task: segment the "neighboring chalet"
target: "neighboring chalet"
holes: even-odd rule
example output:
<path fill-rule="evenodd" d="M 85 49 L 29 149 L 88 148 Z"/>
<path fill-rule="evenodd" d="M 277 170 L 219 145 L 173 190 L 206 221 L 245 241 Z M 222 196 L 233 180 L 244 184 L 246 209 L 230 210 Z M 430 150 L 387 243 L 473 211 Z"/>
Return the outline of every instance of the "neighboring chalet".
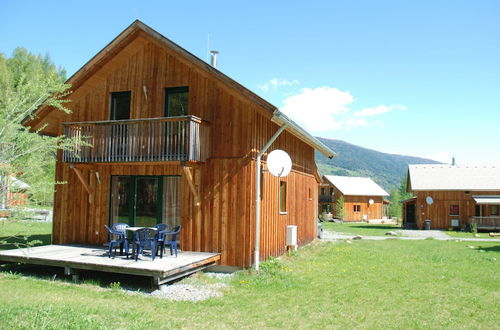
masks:
<path fill-rule="evenodd" d="M 428 164 L 430 165 L 409 165 L 408 175 L 407 190 L 413 193 L 414 197 L 403 201 L 403 222 L 408 227 L 424 228 L 424 220 L 430 220 L 430 228 L 435 229 L 461 228 L 473 222 L 478 223 L 478 228 L 492 230 L 500 228 L 500 166 L 464 166 Z"/>
<path fill-rule="evenodd" d="M 382 219 L 387 214 L 386 208 L 389 202 L 383 198 L 390 195 L 378 185 L 370 178 L 366 177 L 357 177 L 335 176 L 327 175 L 323 177 L 328 186 L 322 186 L 329 195 L 333 188 L 333 202 L 330 207 L 335 211 L 334 204 L 342 195 L 344 198 L 344 221 L 367 221 L 377 219 Z"/>
<path fill-rule="evenodd" d="M 335 208 L 334 197 L 334 188 L 332 184 L 323 176 L 322 184 L 321 182 L 320 186 L 320 190 L 318 199 L 319 205 L 319 210 L 320 214 L 329 214 L 334 213 Z"/>
<path fill-rule="evenodd" d="M 108 240 L 105 225 L 123 221 L 135 226 L 149 226 L 162 222 L 171 225 L 181 224 L 180 246 L 183 251 L 221 252 L 221 266 L 251 267 L 258 250 L 262 260 L 285 253 L 286 225 L 297 225 L 299 246 L 309 242 L 317 236 L 317 199 L 320 180 L 314 158 L 315 149 L 332 158 L 333 152 L 286 117 L 274 106 L 211 66 L 139 21 L 135 21 L 69 79 L 73 91 L 70 96 L 72 113 L 68 114 L 46 107 L 38 108 L 33 119 L 27 118 L 23 124 L 35 130 L 47 125 L 42 131 L 45 135 L 77 137 L 93 146 L 77 143 L 72 151 L 58 152 L 55 181 L 68 183 L 59 185 L 55 194 L 53 244 L 79 243 L 102 245 Z M 277 132 L 281 133 L 262 157 L 264 166 L 268 152 L 279 148 L 290 154 L 293 164 L 291 174 L 282 178 L 274 177 L 262 166 L 260 185 L 260 243 L 256 250 L 256 175 L 258 154 Z"/>

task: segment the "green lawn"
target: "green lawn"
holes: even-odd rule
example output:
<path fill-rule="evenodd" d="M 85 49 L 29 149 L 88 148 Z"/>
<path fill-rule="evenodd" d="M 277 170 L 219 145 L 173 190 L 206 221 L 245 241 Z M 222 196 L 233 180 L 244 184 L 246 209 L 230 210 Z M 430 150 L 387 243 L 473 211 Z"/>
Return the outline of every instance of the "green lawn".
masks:
<path fill-rule="evenodd" d="M 464 238 L 487 238 L 491 239 L 496 238 L 500 238 L 500 237 L 491 237 L 490 238 L 489 233 L 484 233 L 482 232 L 478 233 L 479 237 L 474 236 L 474 234 L 469 232 L 449 231 L 444 232 L 451 237 Z"/>
<path fill-rule="evenodd" d="M 338 233 L 368 236 L 385 236 L 385 233 L 399 229 L 401 229 L 400 225 L 373 224 L 372 225 L 365 223 L 346 223 L 322 222 L 323 227 L 325 230 L 337 232 Z"/>
<path fill-rule="evenodd" d="M 107 328 L 354 328 L 495 328 L 499 325 L 498 302 L 500 294 L 500 246 L 493 242 L 481 242 L 477 243 L 429 240 L 415 241 L 387 240 L 383 241 L 327 242 L 316 242 L 300 249 L 296 255 L 263 263 L 261 274 L 257 276 L 247 271 L 240 272 L 231 282 L 225 296 L 200 302 L 174 302 L 146 296 L 132 296 L 120 289 L 103 288 L 102 284 L 94 278 L 84 278 L 82 285 L 58 279 L 51 281 L 51 276 L 20 275 L 9 271 L 0 271 L 0 327 L 19 328 L 94 329 Z"/>
<path fill-rule="evenodd" d="M 46 245 L 51 243 L 52 222 L 46 222 L 27 220 L 4 220 L 0 222 L 0 250 L 11 249 L 21 247 L 25 247 L 28 242 L 30 242 L 34 245 Z"/>

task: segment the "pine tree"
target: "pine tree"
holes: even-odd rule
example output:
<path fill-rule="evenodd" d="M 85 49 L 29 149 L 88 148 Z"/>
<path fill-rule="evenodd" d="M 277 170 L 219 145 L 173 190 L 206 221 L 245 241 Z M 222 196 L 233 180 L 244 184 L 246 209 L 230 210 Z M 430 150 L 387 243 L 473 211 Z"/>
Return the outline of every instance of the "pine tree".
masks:
<path fill-rule="evenodd" d="M 335 218 L 342 220 L 344 219 L 344 203 L 345 201 L 343 196 L 340 196 L 337 200 L 335 204 Z"/>

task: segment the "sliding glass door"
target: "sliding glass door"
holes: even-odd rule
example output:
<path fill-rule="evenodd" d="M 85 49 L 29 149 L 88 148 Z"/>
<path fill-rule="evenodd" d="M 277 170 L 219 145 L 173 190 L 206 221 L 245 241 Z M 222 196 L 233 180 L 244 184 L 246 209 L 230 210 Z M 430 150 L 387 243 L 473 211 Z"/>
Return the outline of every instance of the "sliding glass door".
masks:
<path fill-rule="evenodd" d="M 180 176 L 112 176 L 111 181 L 111 208 L 110 212 L 111 216 L 110 223 L 113 224 L 119 222 L 127 223 L 131 226 L 153 226 L 158 223 L 165 223 L 172 227 L 180 223 Z"/>

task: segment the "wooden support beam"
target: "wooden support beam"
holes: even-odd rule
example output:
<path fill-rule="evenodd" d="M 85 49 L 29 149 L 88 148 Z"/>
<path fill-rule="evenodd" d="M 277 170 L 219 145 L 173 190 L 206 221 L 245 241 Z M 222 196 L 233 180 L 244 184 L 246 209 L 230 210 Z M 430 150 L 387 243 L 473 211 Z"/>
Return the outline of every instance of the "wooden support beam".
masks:
<path fill-rule="evenodd" d="M 191 172 L 189 167 L 183 166 L 182 167 L 182 168 L 184 172 L 190 188 L 193 195 L 195 199 L 195 203 L 197 207 L 198 206 L 200 205 L 200 200 L 199 195 L 194 184 L 193 180 L 193 176 Z"/>
<path fill-rule="evenodd" d="M 70 168 L 72 168 L 80 181 L 89 195 L 89 203 L 92 203 L 92 193 L 90 188 L 86 181 L 84 179 L 82 174 L 78 168 L 76 168 L 74 164 L 70 164 Z"/>

